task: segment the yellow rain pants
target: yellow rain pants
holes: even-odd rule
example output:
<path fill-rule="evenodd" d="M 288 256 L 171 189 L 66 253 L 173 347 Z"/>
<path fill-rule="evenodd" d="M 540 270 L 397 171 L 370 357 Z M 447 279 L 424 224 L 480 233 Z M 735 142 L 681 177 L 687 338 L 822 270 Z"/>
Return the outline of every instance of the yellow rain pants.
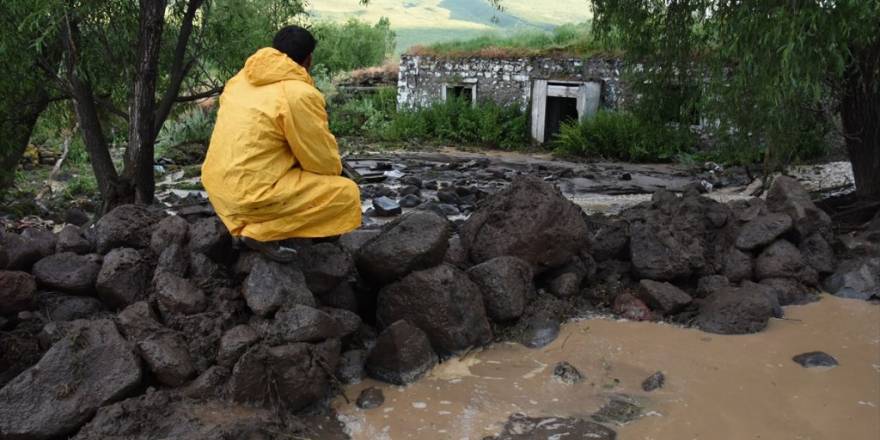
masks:
<path fill-rule="evenodd" d="M 272 48 L 263 48 L 250 57 L 241 71 L 228 81 L 221 96 L 216 123 L 202 170 L 202 182 L 218 215 L 233 235 L 266 241 L 298 237 L 327 237 L 351 231 L 361 225 L 361 207 L 358 186 L 352 181 L 340 176 L 342 167 L 336 140 L 329 130 L 324 98 L 316 88 L 307 70 L 282 53 Z"/>

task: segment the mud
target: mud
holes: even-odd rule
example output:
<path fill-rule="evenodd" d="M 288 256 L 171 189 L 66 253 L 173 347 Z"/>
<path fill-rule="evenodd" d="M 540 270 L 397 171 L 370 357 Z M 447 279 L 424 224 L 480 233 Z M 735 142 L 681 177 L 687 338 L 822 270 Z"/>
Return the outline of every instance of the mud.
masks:
<path fill-rule="evenodd" d="M 500 433 L 510 414 L 520 412 L 532 417 L 579 417 L 587 419 L 613 396 L 629 395 L 641 404 L 643 417 L 623 426 L 610 425 L 622 439 L 874 439 L 880 430 L 880 305 L 824 295 L 819 303 L 785 308 L 786 320 L 772 319 L 767 330 L 758 334 L 735 336 L 713 335 L 665 324 L 596 319 L 567 323 L 555 343 L 534 351 L 514 343 L 502 343 L 438 365 L 425 379 L 408 387 L 395 387 L 370 380 L 344 389 L 349 397 L 368 387 L 379 387 L 386 397 L 383 407 L 363 411 L 339 397 L 332 403 L 353 439 L 477 439 Z M 793 356 L 821 349 L 840 361 L 836 368 L 804 368 L 792 360 Z M 581 382 L 573 385 L 554 379 L 554 366 L 567 360 L 585 376 Z M 663 387 L 650 392 L 642 391 L 642 382 L 658 370 L 666 375 Z"/>

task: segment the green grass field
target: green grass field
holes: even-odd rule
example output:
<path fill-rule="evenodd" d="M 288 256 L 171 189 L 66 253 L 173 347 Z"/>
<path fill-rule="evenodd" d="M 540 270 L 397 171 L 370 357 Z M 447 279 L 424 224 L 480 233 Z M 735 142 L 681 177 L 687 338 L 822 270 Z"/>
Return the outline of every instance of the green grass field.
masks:
<path fill-rule="evenodd" d="M 485 0 L 371 0 L 368 6 L 361 6 L 358 0 L 321 0 L 312 3 L 310 12 L 316 20 L 345 21 L 353 17 L 373 24 L 382 17 L 389 17 L 393 29 L 398 33 L 397 55 L 416 45 L 430 45 L 435 43 L 469 39 L 489 34 L 504 37 L 523 31 L 537 32 L 550 30 L 561 24 L 583 22 L 591 18 L 588 0 L 553 0 L 536 7 L 535 2 L 527 0 L 503 0 L 503 11 L 497 11 Z"/>

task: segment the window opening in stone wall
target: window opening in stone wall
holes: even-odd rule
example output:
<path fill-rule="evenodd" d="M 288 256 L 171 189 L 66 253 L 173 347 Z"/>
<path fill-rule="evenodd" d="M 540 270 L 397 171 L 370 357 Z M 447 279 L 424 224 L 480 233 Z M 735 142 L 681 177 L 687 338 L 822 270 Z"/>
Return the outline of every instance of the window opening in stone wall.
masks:
<path fill-rule="evenodd" d="M 445 86 L 445 93 L 444 98 L 445 100 L 458 99 L 468 102 L 475 103 L 475 86 L 459 85 L 455 85 L 453 86 Z"/>
<path fill-rule="evenodd" d="M 545 116 L 545 135 L 544 139 L 548 141 L 552 140 L 560 131 L 562 124 L 573 121 L 577 121 L 579 117 L 576 98 L 547 96 Z"/>

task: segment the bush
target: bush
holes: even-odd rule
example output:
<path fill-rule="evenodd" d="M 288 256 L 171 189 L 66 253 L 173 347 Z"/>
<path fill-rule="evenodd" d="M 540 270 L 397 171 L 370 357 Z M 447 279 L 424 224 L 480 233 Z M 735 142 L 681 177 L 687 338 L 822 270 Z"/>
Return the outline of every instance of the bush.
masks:
<path fill-rule="evenodd" d="M 396 36 L 387 18 L 382 18 L 373 26 L 353 18 L 344 23 L 320 22 L 315 24 L 311 29 L 319 43 L 315 50 L 313 57 L 316 67 L 324 67 L 331 75 L 364 67 L 380 65 L 395 52 Z"/>
<path fill-rule="evenodd" d="M 559 135 L 551 142 L 557 152 L 592 158 L 610 159 L 637 162 L 661 162 L 673 160 L 680 154 L 690 151 L 696 142 L 695 136 L 686 128 L 647 122 L 640 119 L 631 113 L 620 111 L 601 111 L 594 117 L 585 121 L 563 124 Z"/>

